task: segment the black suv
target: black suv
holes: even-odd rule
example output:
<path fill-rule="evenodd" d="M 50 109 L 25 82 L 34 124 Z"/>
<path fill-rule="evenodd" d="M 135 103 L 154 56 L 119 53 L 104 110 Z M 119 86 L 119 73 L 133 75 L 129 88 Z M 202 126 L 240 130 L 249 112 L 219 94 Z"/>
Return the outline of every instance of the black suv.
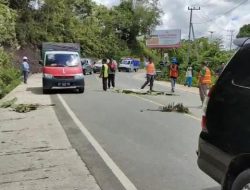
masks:
<path fill-rule="evenodd" d="M 222 185 L 222 190 L 250 190 L 250 38 L 236 39 L 235 44 L 239 46 L 239 50 L 237 52 L 229 62 L 222 73 L 217 82 L 210 91 L 208 96 L 206 109 L 204 109 L 204 115 L 202 119 L 202 131 L 199 138 L 198 161 L 198 167 Z"/>

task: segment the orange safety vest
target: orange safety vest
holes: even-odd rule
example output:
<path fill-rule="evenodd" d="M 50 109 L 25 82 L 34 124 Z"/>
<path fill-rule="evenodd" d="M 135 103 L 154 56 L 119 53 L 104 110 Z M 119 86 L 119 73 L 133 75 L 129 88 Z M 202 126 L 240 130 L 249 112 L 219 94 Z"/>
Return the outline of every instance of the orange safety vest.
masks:
<path fill-rule="evenodd" d="M 205 76 L 203 77 L 202 78 L 200 72 L 199 74 L 199 78 L 200 84 L 206 84 L 210 85 L 212 83 L 211 78 L 211 72 L 209 68 L 207 66 L 206 69 Z"/>
<path fill-rule="evenodd" d="M 170 65 L 170 77 L 173 77 L 177 78 L 178 76 L 178 67 L 175 63 L 174 65 Z"/>
<path fill-rule="evenodd" d="M 155 75 L 155 67 L 154 63 L 150 63 L 146 65 L 148 66 L 146 68 L 147 74 L 151 75 Z"/>

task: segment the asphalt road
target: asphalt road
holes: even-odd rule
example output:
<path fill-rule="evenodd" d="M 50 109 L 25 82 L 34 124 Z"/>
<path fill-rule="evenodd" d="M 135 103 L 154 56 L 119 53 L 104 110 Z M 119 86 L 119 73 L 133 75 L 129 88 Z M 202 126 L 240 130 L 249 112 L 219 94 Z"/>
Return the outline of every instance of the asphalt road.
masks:
<path fill-rule="evenodd" d="M 136 187 L 141 190 L 220 190 L 219 185 L 198 169 L 196 162 L 197 158 L 195 151 L 197 150 L 198 136 L 201 129 L 199 119 L 201 115 L 200 101 L 198 95 L 177 90 L 174 96 L 136 96 L 116 93 L 111 90 L 104 92 L 102 91 L 101 80 L 95 75 L 89 75 L 85 77 L 86 83 L 86 90 L 84 94 L 65 93 L 62 97 L 79 120 L 84 125 L 121 170 Z M 65 130 L 73 146 L 77 147 L 78 152 L 96 178 L 102 189 L 123 189 L 119 187 L 119 182 L 114 182 L 114 177 L 109 169 L 107 169 L 104 162 L 102 164 L 94 149 L 83 141 L 83 136 L 79 135 L 80 131 L 73 130 L 69 130 L 71 124 L 67 115 L 63 116 L 63 107 L 56 109 L 56 111 L 62 124 L 66 126 Z M 140 88 L 144 80 L 144 74 L 132 73 L 118 73 L 116 77 L 116 88 Z M 190 108 L 192 113 L 191 116 L 183 114 L 173 113 L 165 113 L 157 111 L 160 105 L 164 105 L 172 102 L 182 103 Z M 171 90 L 165 86 L 155 85 L 154 89 L 169 92 Z M 58 101 L 56 95 L 52 95 L 53 101 Z M 117 187 L 111 188 L 111 184 Z"/>

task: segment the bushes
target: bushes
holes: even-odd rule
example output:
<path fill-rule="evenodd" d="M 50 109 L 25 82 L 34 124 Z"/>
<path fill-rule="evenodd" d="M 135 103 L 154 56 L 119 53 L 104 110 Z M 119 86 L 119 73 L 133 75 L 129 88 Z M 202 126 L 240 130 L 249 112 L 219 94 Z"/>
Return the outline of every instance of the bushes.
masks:
<path fill-rule="evenodd" d="M 19 84 L 20 84 L 20 71 L 15 68 L 12 66 L 10 56 L 6 53 L 5 53 L 3 49 L 0 49 L 0 99 L 3 97 L 12 90 Z"/>

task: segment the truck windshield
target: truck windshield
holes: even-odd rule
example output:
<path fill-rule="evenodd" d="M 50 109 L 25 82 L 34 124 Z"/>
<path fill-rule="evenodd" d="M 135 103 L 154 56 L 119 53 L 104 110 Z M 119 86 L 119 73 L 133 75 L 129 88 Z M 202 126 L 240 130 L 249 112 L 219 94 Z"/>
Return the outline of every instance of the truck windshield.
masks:
<path fill-rule="evenodd" d="M 61 54 L 51 53 L 46 55 L 45 66 L 56 67 L 75 67 L 79 65 L 80 63 L 80 59 L 78 54 Z"/>

